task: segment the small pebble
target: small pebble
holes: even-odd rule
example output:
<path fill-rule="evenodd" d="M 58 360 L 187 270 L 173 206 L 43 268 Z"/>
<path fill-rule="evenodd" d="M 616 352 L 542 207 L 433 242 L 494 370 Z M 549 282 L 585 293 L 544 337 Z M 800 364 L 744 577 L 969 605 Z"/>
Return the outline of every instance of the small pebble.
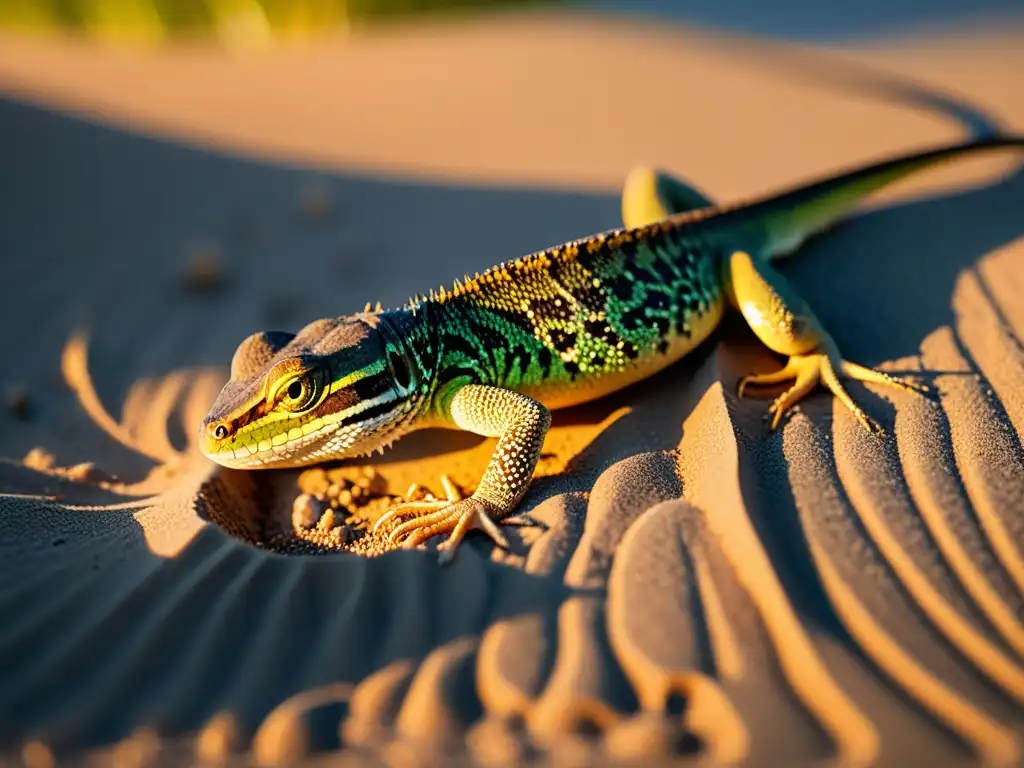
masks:
<path fill-rule="evenodd" d="M 185 287 L 192 292 L 199 293 L 213 292 L 223 287 L 225 280 L 225 270 L 220 247 L 213 241 L 198 241 L 186 247 L 185 258 L 185 269 L 183 280 Z"/>
<path fill-rule="evenodd" d="M 94 484 L 116 482 L 118 479 L 98 467 L 92 462 L 84 462 L 73 466 L 64 470 L 64 475 L 69 479 L 76 482 L 89 483 Z"/>
<path fill-rule="evenodd" d="M 400 499 L 387 493 L 387 482 L 374 467 L 366 467 L 356 470 L 349 466 L 335 466 L 330 468 L 314 467 L 301 472 L 296 481 L 300 494 L 293 502 L 293 516 L 291 530 L 284 530 L 272 542 L 272 549 L 289 552 L 322 552 L 326 550 L 344 550 L 370 557 L 383 554 L 392 548 L 368 533 L 370 523 Z"/>
<path fill-rule="evenodd" d="M 50 471 L 54 469 L 55 465 L 55 456 L 39 446 L 30 450 L 23 460 L 23 463 L 26 467 L 40 471 Z"/>
<path fill-rule="evenodd" d="M 334 527 L 335 521 L 334 511 L 329 507 L 322 512 L 319 520 L 316 525 L 317 529 L 323 532 L 328 532 Z"/>
<path fill-rule="evenodd" d="M 18 388 L 13 388 L 8 390 L 6 400 L 6 404 L 8 412 L 13 419 L 20 421 L 26 421 L 31 417 L 32 409 L 32 405 L 28 393 L 24 389 Z"/>
<path fill-rule="evenodd" d="M 367 467 L 364 471 L 363 476 L 356 481 L 357 485 L 365 489 L 370 495 L 383 495 L 387 489 L 387 484 L 384 478 L 373 467 Z"/>
<path fill-rule="evenodd" d="M 301 473 L 298 479 L 298 487 L 305 493 L 321 496 L 326 495 L 330 482 L 328 474 L 321 468 L 314 468 Z"/>
<path fill-rule="evenodd" d="M 292 516 L 292 525 L 295 530 L 308 530 L 314 527 L 321 517 L 322 511 L 322 505 L 318 498 L 310 494 L 301 494 L 293 501 Z"/>

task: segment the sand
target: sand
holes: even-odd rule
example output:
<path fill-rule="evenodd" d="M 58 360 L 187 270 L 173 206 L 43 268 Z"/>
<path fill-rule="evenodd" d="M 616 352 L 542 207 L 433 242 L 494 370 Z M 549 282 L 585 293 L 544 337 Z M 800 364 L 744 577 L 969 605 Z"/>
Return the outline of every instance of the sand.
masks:
<path fill-rule="evenodd" d="M 0 360 L 8 399 L 0 440 L 0 604 L 0 748 L 34 766 L 95 751 L 122 766 L 246 755 L 264 764 L 292 764 L 307 753 L 412 766 L 447 759 L 494 765 L 540 757 L 558 765 L 702 755 L 715 764 L 1016 764 L 1024 751 L 1024 238 L 1024 179 L 1010 157 L 963 163 L 909 184 L 815 242 L 783 266 L 853 361 L 921 373 L 938 391 L 932 399 L 856 385 L 850 389 L 888 434 L 875 440 L 824 393 L 807 400 L 777 434 L 766 431 L 762 403 L 734 397 L 738 376 L 779 365 L 734 318 L 693 357 L 622 394 L 556 415 L 540 470 L 506 554 L 472 536 L 453 565 L 441 570 L 430 551 L 367 556 L 323 550 L 291 529 L 300 473 L 220 470 L 197 454 L 191 438 L 240 338 L 262 327 L 292 328 L 378 300 L 387 304 L 503 259 L 617 224 L 619 182 L 634 163 L 658 163 L 727 201 L 867 160 L 999 127 L 1024 132 L 1024 29 L 864 40 L 828 50 L 610 17 L 529 14 L 371 33 L 302 50 L 227 53 L 197 48 L 160 52 L 100 49 L 85 43 L 0 37 Z M 441 471 L 472 487 L 494 443 L 463 434 L 416 434 L 374 462 L 377 503 L 419 481 L 438 494 Z M 350 498 L 364 463 L 336 470 Z"/>

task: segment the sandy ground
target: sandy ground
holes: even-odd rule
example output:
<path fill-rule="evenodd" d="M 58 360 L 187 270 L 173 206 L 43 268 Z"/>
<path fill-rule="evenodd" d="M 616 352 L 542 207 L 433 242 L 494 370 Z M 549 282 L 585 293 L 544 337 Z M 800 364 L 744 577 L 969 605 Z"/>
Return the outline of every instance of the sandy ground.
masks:
<path fill-rule="evenodd" d="M 1008 158 L 969 162 L 917 181 L 813 243 L 784 267 L 851 359 L 896 370 L 921 370 L 939 392 L 930 400 L 858 386 L 853 393 L 889 431 L 876 441 L 825 394 L 808 400 L 778 434 L 765 431 L 762 403 L 733 397 L 739 375 L 779 365 L 738 322 L 728 322 L 701 353 L 623 394 L 557 415 L 539 478 L 522 507 L 543 526 L 519 528 L 511 554 L 472 540 L 444 571 L 429 553 L 281 555 L 299 474 L 227 472 L 196 456 L 190 439 L 239 339 L 262 327 L 296 327 L 379 299 L 386 304 L 521 253 L 618 224 L 617 186 L 633 163 L 658 163 L 725 201 L 889 154 L 996 128 L 1024 131 L 1024 31 L 1018 28 L 813 49 L 620 19 L 536 15 L 373 34 L 301 50 L 253 52 L 103 50 L 77 43 L 0 38 L 0 377 L 9 394 L 0 442 L 0 604 L 0 746 L 36 765 L 92 747 L 129 765 L 249 752 L 267 764 L 345 745 L 345 757 L 417 765 L 446 756 L 486 765 L 543 757 L 562 764 L 701 753 L 714 763 L 1015 764 L 1024 751 L 1024 301 L 1024 178 Z M 374 465 L 392 494 L 446 472 L 473 485 L 488 459 L 491 441 L 437 432 L 413 436 Z M 63 468 L 90 461 L 104 472 L 36 470 L 19 462 L 39 445 Z M 86 384 L 86 369 L 113 418 L 102 419 Z M 89 332 L 88 362 L 79 343 L 65 344 L 79 328 Z"/>

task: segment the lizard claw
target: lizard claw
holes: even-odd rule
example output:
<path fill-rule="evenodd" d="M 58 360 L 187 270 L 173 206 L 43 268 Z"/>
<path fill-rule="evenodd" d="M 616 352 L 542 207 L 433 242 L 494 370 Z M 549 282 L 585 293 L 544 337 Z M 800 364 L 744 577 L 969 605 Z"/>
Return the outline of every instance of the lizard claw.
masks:
<path fill-rule="evenodd" d="M 450 507 L 450 518 L 456 520 L 447 540 L 438 547 L 439 552 L 438 563 L 443 565 L 449 562 L 454 558 L 457 548 L 467 533 L 472 530 L 479 530 L 487 534 L 499 548 L 508 550 L 509 546 L 507 539 L 501 532 L 496 523 L 492 520 L 484 503 L 475 499 L 468 499 Z M 471 507 L 460 511 L 456 508 L 465 505 Z"/>
<path fill-rule="evenodd" d="M 445 502 L 430 502 L 442 508 L 432 513 L 420 515 L 404 523 L 390 533 L 389 542 L 407 549 L 414 549 L 437 535 L 448 533 L 448 539 L 439 546 L 439 563 L 443 565 L 453 559 L 459 546 L 467 533 L 472 530 L 480 530 L 487 534 L 498 546 L 505 549 L 509 546 L 507 540 L 490 516 L 487 504 L 481 500 L 471 497 L 452 504 Z"/>
<path fill-rule="evenodd" d="M 748 385 L 769 385 L 793 379 L 793 385 L 776 398 L 767 409 L 766 418 L 770 419 L 770 430 L 776 430 L 786 413 L 790 411 L 820 383 L 841 401 L 863 427 L 873 434 L 883 434 L 884 430 L 854 402 L 839 379 L 837 371 L 849 379 L 891 386 L 922 394 L 929 391 L 928 387 L 913 380 L 895 376 L 831 356 L 826 352 L 818 352 L 805 355 L 792 355 L 783 369 L 769 373 L 746 376 L 741 380 L 737 395 L 742 398 Z"/>
<path fill-rule="evenodd" d="M 400 524 L 389 533 L 387 538 L 391 545 L 411 549 L 418 547 L 436 535 L 449 534 L 448 539 L 439 546 L 439 563 L 443 565 L 453 559 L 459 545 L 467 533 L 472 530 L 484 531 L 500 548 L 508 549 L 508 541 L 492 518 L 489 504 L 475 497 L 463 498 L 460 489 L 446 476 L 442 476 L 441 480 L 446 492 L 447 499 L 412 500 L 396 505 L 377 520 L 373 528 L 375 533 L 387 523 L 405 515 L 413 514 L 412 518 Z M 414 485 L 406 496 L 416 496 L 421 489 Z"/>
<path fill-rule="evenodd" d="M 406 492 L 405 498 L 409 500 L 395 506 L 380 516 L 374 524 L 372 530 L 376 534 L 386 523 L 409 513 L 410 510 L 436 510 L 462 500 L 463 496 L 461 490 L 448 476 L 444 474 L 439 478 L 446 495 L 444 500 L 436 500 L 427 492 L 428 499 L 417 499 L 424 492 L 424 488 L 418 483 L 413 483 Z M 394 537 L 394 531 L 389 538 Z"/>

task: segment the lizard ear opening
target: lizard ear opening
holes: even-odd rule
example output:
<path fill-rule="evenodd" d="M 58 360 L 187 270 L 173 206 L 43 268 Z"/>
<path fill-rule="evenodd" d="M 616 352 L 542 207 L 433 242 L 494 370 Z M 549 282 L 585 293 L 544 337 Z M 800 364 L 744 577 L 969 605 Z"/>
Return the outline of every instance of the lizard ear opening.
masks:
<path fill-rule="evenodd" d="M 388 354 L 388 364 L 395 382 L 401 390 L 407 390 L 411 383 L 412 378 L 409 366 L 405 359 L 397 351 L 391 350 Z"/>
<path fill-rule="evenodd" d="M 255 333 L 243 340 L 237 349 L 232 359 L 230 377 L 232 381 L 238 381 L 252 379 L 262 373 L 272 358 L 282 349 L 295 338 L 294 334 L 276 331 Z"/>

